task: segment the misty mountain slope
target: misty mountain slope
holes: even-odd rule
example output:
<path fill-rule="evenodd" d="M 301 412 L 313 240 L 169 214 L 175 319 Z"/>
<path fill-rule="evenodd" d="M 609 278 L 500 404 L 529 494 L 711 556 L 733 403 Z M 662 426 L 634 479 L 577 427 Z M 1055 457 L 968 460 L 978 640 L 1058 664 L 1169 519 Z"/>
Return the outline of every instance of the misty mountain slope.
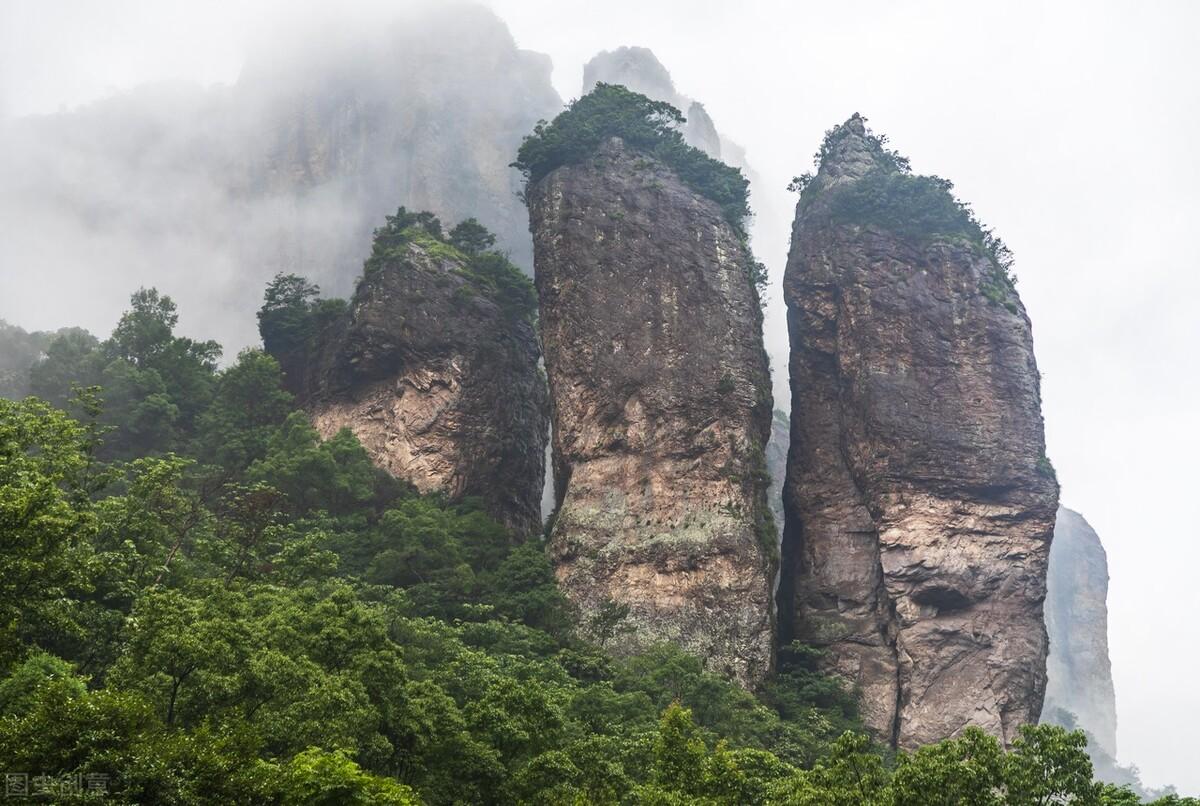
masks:
<path fill-rule="evenodd" d="M 267 44 L 250 57 L 236 86 L 207 89 L 176 84 L 146 86 L 74 111 L 13 121 L 0 130 L 0 217 L 23 222 L 0 239 L 0 265 L 7 291 L 0 303 L 0 316 L 30 328 L 77 322 L 101 332 L 111 325 L 132 287 L 155 285 L 181 301 L 189 331 L 235 346 L 257 341 L 250 325 L 264 283 L 278 271 L 303 273 L 333 293 L 346 293 L 362 265 L 371 230 L 399 205 L 431 210 L 449 221 L 475 216 L 493 231 L 518 264 L 531 266 L 531 248 L 516 175 L 507 165 L 536 120 L 552 116 L 562 103 L 550 84 L 549 58 L 518 49 L 504 23 L 482 7 L 456 6 L 399 12 L 393 24 L 370 30 L 321 31 Z"/>
<path fill-rule="evenodd" d="M 1062 721 L 1061 710 L 1071 714 L 1076 724 L 1091 734 L 1101 750 L 1110 757 L 1116 757 L 1116 704 L 1108 646 L 1108 620 L 1107 599 L 1109 575 L 1106 553 L 1099 537 L 1081 514 L 1061 506 L 1057 514 L 1054 538 L 1050 554 L 1045 614 L 1050 646 L 1047 662 L 1047 685 L 1042 721 Z"/>

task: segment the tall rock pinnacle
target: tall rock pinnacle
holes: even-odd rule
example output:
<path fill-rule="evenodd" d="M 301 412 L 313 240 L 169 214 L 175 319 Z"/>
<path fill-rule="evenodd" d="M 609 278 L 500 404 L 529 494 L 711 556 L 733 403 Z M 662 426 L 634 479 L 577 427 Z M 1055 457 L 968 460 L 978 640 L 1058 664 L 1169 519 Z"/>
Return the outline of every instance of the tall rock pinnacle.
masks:
<path fill-rule="evenodd" d="M 710 668 L 751 686 L 770 670 L 774 648 L 772 594 L 775 534 L 767 505 L 763 450 L 770 429 L 771 397 L 750 253 L 718 204 L 686 185 L 671 168 L 613 137 L 602 142 L 586 159 L 567 163 L 532 181 L 528 192 L 542 335 L 553 406 L 553 457 L 558 508 L 549 547 L 565 592 L 593 621 L 607 613 L 628 613 L 609 649 L 633 649 L 668 640 L 703 658 Z"/>
<path fill-rule="evenodd" d="M 318 431 L 327 439 L 345 426 L 356 435 L 376 465 L 424 492 L 442 492 L 453 500 L 477 496 L 491 515 L 524 537 L 539 532 L 548 420 L 545 386 L 538 368 L 539 350 L 532 322 L 534 298 L 528 279 L 497 253 L 466 254 L 414 225 L 394 235 L 386 248 L 380 248 L 380 236 L 347 312 L 322 330 L 308 360 L 301 398 Z"/>
<path fill-rule="evenodd" d="M 861 690 L 863 719 L 879 738 L 903 749 L 939 740 L 975 724 L 1010 742 L 1021 724 L 1036 722 L 1042 705 L 1047 645 L 1042 609 L 1058 488 L 1045 453 L 1039 387 L 1029 320 L 1007 274 L 1007 251 L 949 194 L 949 182 L 909 174 L 906 161 L 884 147 L 857 115 L 827 135 L 817 175 L 806 183 L 798 205 L 784 285 L 791 341 L 792 435 L 785 495 L 786 524 L 779 600 L 782 638 L 797 638 L 829 648 L 829 667 Z"/>
<path fill-rule="evenodd" d="M 1109 576 L 1106 552 L 1099 537 L 1082 515 L 1064 507 L 1059 507 L 1050 559 L 1045 615 L 1050 641 L 1050 650 L 1047 666 L 1047 686 L 1042 721 L 1070 723 L 1090 733 L 1099 750 L 1111 757 L 1116 757 L 1116 703 L 1108 645 L 1107 597 Z"/>

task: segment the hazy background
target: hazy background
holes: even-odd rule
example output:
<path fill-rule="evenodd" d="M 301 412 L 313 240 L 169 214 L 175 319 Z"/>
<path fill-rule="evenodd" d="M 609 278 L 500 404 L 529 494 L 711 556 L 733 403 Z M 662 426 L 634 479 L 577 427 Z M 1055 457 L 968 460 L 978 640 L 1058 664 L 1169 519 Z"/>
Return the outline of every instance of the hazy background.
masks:
<path fill-rule="evenodd" d="M 1196 221 L 1200 219 L 1200 160 L 1194 141 L 1200 121 L 1200 5 L 1192 2 L 896 2 L 817 3 L 614 0 L 491 0 L 520 47 L 551 55 L 553 84 L 564 99 L 578 95 L 583 63 L 598 51 L 628 44 L 650 47 L 670 71 L 680 92 L 703 102 L 721 133 L 742 144 L 761 181 L 754 187 L 755 249 L 774 271 L 767 341 L 775 367 L 777 402 L 786 406 L 785 337 L 778 291 L 793 200 L 784 189 L 791 176 L 808 169 L 823 132 L 858 110 L 923 172 L 946 177 L 1016 252 L 1019 289 L 1033 320 L 1051 458 L 1063 484 L 1063 503 L 1082 512 L 1101 535 L 1109 554 L 1111 648 L 1118 703 L 1120 760 L 1138 764 L 1148 785 L 1176 784 L 1184 794 L 1200 794 L 1194 735 L 1200 724 L 1199 646 L 1200 532 L 1195 523 L 1195 459 L 1200 453 L 1200 318 L 1194 313 L 1200 278 Z M 67 110 L 155 80 L 230 85 L 263 44 L 299 27 L 388 20 L 396 4 L 373 3 L 335 10 L 322 4 L 271 0 L 224 4 L 10 0 L 0 4 L 0 119 Z M 60 243 L 47 231 L 47 250 L 0 251 L 0 317 L 30 329 L 79 324 L 106 334 L 132 288 L 102 275 L 83 285 L 70 281 L 96 244 Z M 233 353 L 247 331 L 224 337 L 183 303 L 184 330 L 221 339 Z M 0 240 L 21 235 L 24 211 L 5 209 Z M 158 87 L 170 127 L 169 100 L 196 86 Z M 17 173 L 8 153 L 0 153 L 0 177 Z"/>

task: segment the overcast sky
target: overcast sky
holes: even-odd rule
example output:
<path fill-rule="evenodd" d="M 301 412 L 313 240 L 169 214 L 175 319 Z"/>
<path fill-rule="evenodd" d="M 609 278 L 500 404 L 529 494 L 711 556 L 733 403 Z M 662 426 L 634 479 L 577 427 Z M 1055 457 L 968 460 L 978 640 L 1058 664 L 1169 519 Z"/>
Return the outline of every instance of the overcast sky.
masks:
<path fill-rule="evenodd" d="M 779 280 L 793 201 L 784 189 L 790 177 L 808 169 L 824 130 L 858 111 L 923 173 L 943 175 L 1014 250 L 1020 292 L 1033 320 L 1050 454 L 1063 483 L 1063 503 L 1083 513 L 1100 534 L 1109 553 L 1111 646 L 1118 702 L 1120 759 L 1138 764 L 1148 784 L 1176 783 L 1184 793 L 1200 794 L 1194 732 L 1200 721 L 1198 625 L 1200 617 L 1200 532 L 1195 515 L 1200 397 L 1199 237 L 1200 211 L 1200 2 L 909 2 L 890 0 L 850 2 L 586 0 L 490 0 L 522 47 L 550 54 L 555 85 L 565 99 L 578 95 L 583 63 L 598 51 L 622 45 L 649 46 L 670 70 L 680 91 L 705 103 L 721 132 L 744 145 L 762 182 L 754 189 L 758 220 L 755 247 Z M 0 115 L 16 116 L 74 107 L 149 80 L 186 78 L 208 84 L 235 81 L 250 41 L 305 18 L 334 12 L 321 4 L 276 0 L 230 3 L 5 0 L 0 5 Z M 786 378 L 779 359 L 786 339 L 777 304 L 767 324 L 779 395 Z M 386 15 L 383 2 L 343 10 L 336 14 Z"/>

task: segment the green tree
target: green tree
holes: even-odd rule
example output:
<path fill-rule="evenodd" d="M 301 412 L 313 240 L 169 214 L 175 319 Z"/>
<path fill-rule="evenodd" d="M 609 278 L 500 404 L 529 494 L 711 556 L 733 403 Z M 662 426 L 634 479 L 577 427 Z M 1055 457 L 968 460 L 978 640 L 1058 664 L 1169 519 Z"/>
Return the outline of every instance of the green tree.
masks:
<path fill-rule="evenodd" d="M 703 794 L 704 770 L 708 749 L 702 735 L 692 719 L 691 712 L 674 702 L 663 713 L 654 747 L 654 761 L 653 782 L 656 787 L 665 791 L 699 798 Z"/>
<path fill-rule="evenodd" d="M 1058 725 L 1023 725 L 1011 751 L 1006 757 L 1004 778 L 1009 806 L 1048 806 L 1052 804 L 1069 803 L 1087 806 L 1100 803 L 1101 785 L 1092 781 L 1092 762 L 1086 753 L 1086 738 L 1081 731 L 1069 732 Z"/>
<path fill-rule="evenodd" d="M 102 363 L 96 360 L 99 342 L 94 336 L 80 329 L 74 329 L 61 334 L 49 343 L 42 358 L 29 368 L 31 393 L 60 408 L 66 408 L 73 399 L 73 386 L 86 386 L 99 384 Z"/>
<path fill-rule="evenodd" d="M 87 429 L 60 412 L 33 398 L 18 402 L 0 399 L 0 532 L 3 536 L 3 549 L 0 553 L 0 672 L 21 656 L 27 644 L 36 646 L 42 636 L 76 630 L 72 604 L 76 592 L 88 585 L 86 569 L 92 549 L 89 539 L 95 528 L 95 520 L 87 501 L 86 476 L 89 466 Z"/>
<path fill-rule="evenodd" d="M 464 220 L 451 229 L 448 234 L 448 242 L 453 246 L 468 255 L 475 255 L 492 249 L 496 242 L 496 237 L 473 217 Z"/>
<path fill-rule="evenodd" d="M 372 499 L 375 489 L 376 471 L 365 451 L 350 431 L 345 428 L 329 440 L 323 442 L 303 412 L 292 412 L 268 442 L 266 456 L 250 465 L 247 476 L 252 481 L 263 482 L 286 494 L 290 509 L 297 514 L 312 513 L 323 510 L 333 514 L 344 514 Z"/>
<path fill-rule="evenodd" d="M 212 402 L 199 418 L 194 452 L 207 461 L 238 474 L 242 474 L 249 465 L 265 456 L 271 437 L 293 408 L 293 397 L 282 388 L 282 376 L 279 364 L 272 356 L 257 350 L 246 350 L 239 354 L 237 362 L 218 375 Z"/>
<path fill-rule="evenodd" d="M 264 302 L 257 315 L 259 326 L 267 351 L 273 354 L 291 352 L 306 345 L 308 336 L 308 317 L 320 294 L 319 286 L 311 283 L 299 275 L 278 273 L 268 285 L 264 294 Z"/>
<path fill-rule="evenodd" d="M 215 341 L 198 342 L 173 335 L 178 319 L 177 309 L 173 300 L 154 289 L 142 288 L 132 295 L 129 310 L 122 315 L 110 338 L 102 347 L 109 358 L 124 360 L 140 371 L 153 370 L 161 378 L 166 394 L 179 409 L 185 428 L 190 428 L 195 418 L 208 402 L 216 366 L 221 350 Z"/>
<path fill-rule="evenodd" d="M 978 728 L 969 726 L 961 736 L 921 748 L 911 755 L 900 754 L 891 785 L 895 806 L 1004 806 L 1005 757 L 998 741 Z"/>
<path fill-rule="evenodd" d="M 361 806 L 417 806 L 421 802 L 408 787 L 391 779 L 372 775 L 365 772 L 342 750 L 330 752 L 311 747 L 293 757 L 281 771 L 280 795 L 283 803 L 308 806 L 341 806 L 346 803 Z"/>

